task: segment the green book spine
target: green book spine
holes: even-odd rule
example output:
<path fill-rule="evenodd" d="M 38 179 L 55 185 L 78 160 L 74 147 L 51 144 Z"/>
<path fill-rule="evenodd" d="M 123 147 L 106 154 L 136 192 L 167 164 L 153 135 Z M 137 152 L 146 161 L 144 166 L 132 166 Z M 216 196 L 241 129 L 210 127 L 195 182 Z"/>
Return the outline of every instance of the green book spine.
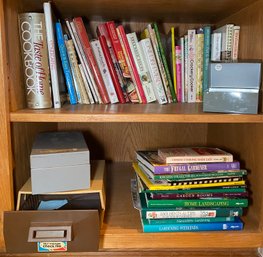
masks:
<path fill-rule="evenodd" d="M 208 208 L 212 207 L 216 208 L 218 207 L 222 208 L 237 207 L 241 207 L 243 208 L 248 206 L 248 200 L 246 199 L 205 199 L 183 200 L 167 199 L 169 200 L 164 199 L 158 200 L 147 199 L 147 206 L 150 207 L 159 208 L 170 207 L 174 207 L 195 208 Z"/>
<path fill-rule="evenodd" d="M 206 26 L 203 28 L 204 32 L 204 41 L 203 58 L 203 93 L 207 88 L 208 90 L 208 78 L 209 66 L 210 56 L 211 38 L 211 28 L 210 26 Z"/>
<path fill-rule="evenodd" d="M 183 218 L 204 218 L 227 217 L 231 217 L 242 216 L 243 212 L 243 208 L 239 207 L 225 208 L 217 208 L 213 207 L 209 208 L 193 208 L 171 207 L 173 206 L 160 208 L 152 207 L 147 207 L 146 201 L 145 197 L 140 196 L 141 208 L 141 218 L 152 219 Z"/>
<path fill-rule="evenodd" d="M 161 39 L 158 27 L 156 23 L 153 23 L 153 28 L 156 34 L 157 39 L 158 43 L 158 46 L 160 50 L 162 60 L 165 70 L 166 75 L 167 77 L 170 90 L 172 96 L 173 102 L 177 102 L 176 94 L 174 90 L 174 87 L 169 70 L 168 64 L 166 58 L 164 49 L 162 45 Z"/>
<path fill-rule="evenodd" d="M 172 174 L 162 175 L 154 175 L 154 180 L 172 180 L 177 181 L 187 179 L 206 178 L 228 177 L 238 176 L 242 176 L 247 175 L 247 171 L 245 170 L 242 170 L 238 171 L 232 171 L 208 172 L 204 173 L 200 172 L 192 173 Z"/>
<path fill-rule="evenodd" d="M 222 222 L 233 221 L 236 219 L 233 217 L 217 217 L 213 218 L 192 218 L 166 219 L 150 219 L 148 220 L 149 224 L 175 224 L 192 223 L 205 223 L 218 222 Z"/>

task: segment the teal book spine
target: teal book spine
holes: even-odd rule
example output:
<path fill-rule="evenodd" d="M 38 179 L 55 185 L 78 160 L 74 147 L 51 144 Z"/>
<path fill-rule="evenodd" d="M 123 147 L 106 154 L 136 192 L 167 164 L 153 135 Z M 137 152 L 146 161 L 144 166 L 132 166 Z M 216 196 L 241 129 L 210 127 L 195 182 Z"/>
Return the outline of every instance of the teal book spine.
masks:
<path fill-rule="evenodd" d="M 203 28 L 204 34 L 204 40 L 203 57 L 203 92 L 208 89 L 208 84 L 209 78 L 208 80 L 209 74 L 209 65 L 210 57 L 211 39 L 211 28 L 210 26 L 206 26 Z"/>
<path fill-rule="evenodd" d="M 181 200 L 175 199 L 164 199 L 156 200 L 158 199 L 151 200 L 153 199 L 148 199 L 146 200 L 147 204 L 147 207 L 161 208 L 172 207 L 196 208 L 208 208 L 212 207 L 219 208 L 240 207 L 244 208 L 248 206 L 248 199 L 195 199 L 191 200 L 185 199 Z"/>
<path fill-rule="evenodd" d="M 145 219 L 145 223 L 153 225 L 170 224 L 176 224 L 195 223 L 204 223 L 227 222 L 234 221 L 235 219 L 235 217 L 217 217 L 213 218 L 188 218 L 170 219 Z"/>
<path fill-rule="evenodd" d="M 234 221 L 224 222 L 202 223 L 196 223 L 174 224 L 149 224 L 147 220 L 143 219 L 142 222 L 143 232 L 149 233 L 154 232 L 180 232 L 201 231 L 225 231 L 238 230 L 242 230 L 243 228 L 243 223 L 240 219 L 240 218 L 236 217 Z"/>
<path fill-rule="evenodd" d="M 165 53 L 161 40 L 161 38 L 158 27 L 156 23 L 153 23 L 153 28 L 156 34 L 157 42 L 158 42 L 158 46 L 160 50 L 162 60 L 165 70 L 165 74 L 166 74 L 169 86 L 173 101 L 173 102 L 177 102 L 177 99 L 172 80 L 168 65 L 166 58 Z"/>

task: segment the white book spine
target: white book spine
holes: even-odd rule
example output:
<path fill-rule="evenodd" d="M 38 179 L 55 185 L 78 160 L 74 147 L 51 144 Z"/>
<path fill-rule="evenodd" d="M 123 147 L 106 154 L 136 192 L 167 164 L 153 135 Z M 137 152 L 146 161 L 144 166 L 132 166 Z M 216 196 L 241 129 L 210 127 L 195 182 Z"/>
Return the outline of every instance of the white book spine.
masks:
<path fill-rule="evenodd" d="M 233 26 L 233 24 L 229 24 L 227 27 L 226 42 L 226 52 L 224 58 L 224 60 L 231 60 L 232 52 L 233 35 L 234 24 Z"/>
<path fill-rule="evenodd" d="M 233 61 L 237 61 L 238 59 L 238 55 L 239 43 L 240 27 L 241 26 L 234 26 L 233 33 L 233 40 L 232 45 L 231 58 Z"/>
<path fill-rule="evenodd" d="M 215 33 L 221 33 L 221 56 L 220 60 L 230 60 L 231 56 L 232 45 L 233 29 L 234 25 L 232 24 L 227 24 L 223 26 L 222 26 L 212 32 Z"/>
<path fill-rule="evenodd" d="M 114 86 L 109 70 L 107 65 L 106 60 L 104 56 L 102 48 L 100 43 L 99 40 L 92 40 L 90 43 L 95 57 L 100 71 L 108 93 L 110 100 L 111 103 L 117 103 L 119 102 L 118 99 Z"/>
<path fill-rule="evenodd" d="M 220 61 L 221 51 L 221 41 L 222 43 L 221 37 L 222 37 L 221 33 L 212 33 L 211 40 L 211 61 Z"/>
<path fill-rule="evenodd" d="M 216 210 L 198 210 L 180 211 L 163 211 L 159 210 L 161 211 L 146 211 L 146 218 L 149 219 L 157 219 L 176 218 L 195 218 L 216 217 Z"/>
<path fill-rule="evenodd" d="M 136 67 L 141 80 L 145 96 L 146 96 L 147 103 L 156 101 L 156 98 L 153 90 L 151 78 L 149 73 L 146 68 L 145 63 L 142 58 L 142 55 L 141 50 L 139 46 L 137 37 L 135 32 L 132 33 L 130 33 L 126 34 L 127 38 L 132 54 L 133 55 Z"/>
<path fill-rule="evenodd" d="M 184 79 L 185 77 L 184 82 L 184 101 L 187 102 L 188 102 L 188 35 L 185 35 L 184 38 Z"/>
<path fill-rule="evenodd" d="M 69 24 L 72 31 L 73 36 L 75 40 L 78 50 L 78 55 L 81 61 L 81 63 L 85 73 L 85 75 L 89 83 L 94 99 L 95 102 L 98 103 L 102 103 L 102 101 L 97 88 L 96 83 L 91 72 L 90 68 L 85 56 L 81 43 L 76 30 L 74 23 L 71 21 Z"/>
<path fill-rule="evenodd" d="M 193 28 L 192 30 L 188 30 L 188 102 L 191 103 L 196 102 L 196 41 L 196 32 Z"/>
<path fill-rule="evenodd" d="M 84 69 L 82 66 L 82 64 L 78 64 L 81 75 L 86 89 L 89 99 L 91 104 L 94 104 L 95 102 L 92 96 L 92 93 L 90 88 L 89 83 L 87 79 L 85 74 Z"/>
<path fill-rule="evenodd" d="M 160 105 L 161 104 L 165 104 L 168 102 L 165 91 L 163 85 L 157 62 L 155 57 L 153 48 L 151 42 L 150 38 L 145 38 L 139 42 L 139 44 L 142 50 L 142 55 L 144 59 L 152 80 L 153 88 L 156 97 Z"/>
<path fill-rule="evenodd" d="M 182 37 L 180 38 L 181 54 L 181 78 L 182 92 L 182 96 L 181 101 L 184 102 L 185 102 L 185 93 L 184 95 L 185 89 L 185 74 L 184 76 L 185 70 L 185 54 L 184 41 L 184 37 Z"/>
<path fill-rule="evenodd" d="M 45 19 L 47 38 L 48 53 L 51 82 L 52 86 L 53 104 L 54 108 L 61 108 L 61 104 L 60 93 L 59 85 L 58 64 L 58 59 L 56 47 L 56 43 L 54 27 L 53 18 L 52 14 L 51 3 L 47 2 L 43 4 Z"/>

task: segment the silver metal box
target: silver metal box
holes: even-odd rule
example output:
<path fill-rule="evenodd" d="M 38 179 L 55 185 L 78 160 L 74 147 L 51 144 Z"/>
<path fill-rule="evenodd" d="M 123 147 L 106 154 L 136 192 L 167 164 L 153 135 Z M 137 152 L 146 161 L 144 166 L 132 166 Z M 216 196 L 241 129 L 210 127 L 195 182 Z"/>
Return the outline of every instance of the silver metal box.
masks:
<path fill-rule="evenodd" d="M 203 99 L 203 112 L 239 113 L 250 114 L 258 114 L 258 106 L 259 92 L 261 81 L 261 62 L 235 62 L 230 63 L 218 62 L 216 63 L 210 63 L 209 76 L 209 88 L 204 92 Z"/>
<path fill-rule="evenodd" d="M 90 153 L 82 133 L 78 132 L 47 132 L 38 134 L 33 145 L 30 157 L 32 188 L 32 194 L 36 194 L 74 190 L 86 189 L 90 187 Z"/>

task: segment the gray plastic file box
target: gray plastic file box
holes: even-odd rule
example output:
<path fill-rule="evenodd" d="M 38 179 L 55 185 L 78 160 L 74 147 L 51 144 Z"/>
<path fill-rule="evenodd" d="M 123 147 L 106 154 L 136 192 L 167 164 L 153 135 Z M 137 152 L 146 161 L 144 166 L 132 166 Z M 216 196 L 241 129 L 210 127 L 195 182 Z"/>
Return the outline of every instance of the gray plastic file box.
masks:
<path fill-rule="evenodd" d="M 30 157 L 32 188 L 32 194 L 36 194 L 74 190 L 86 189 L 90 187 L 90 153 L 82 133 L 78 132 L 47 132 L 38 134 L 33 145 Z"/>
<path fill-rule="evenodd" d="M 203 101 L 203 112 L 239 113 L 250 114 L 258 114 L 258 106 L 261 78 L 261 62 L 238 62 L 232 63 L 216 62 L 214 63 L 210 63 L 209 72 L 209 88 L 204 92 Z"/>

